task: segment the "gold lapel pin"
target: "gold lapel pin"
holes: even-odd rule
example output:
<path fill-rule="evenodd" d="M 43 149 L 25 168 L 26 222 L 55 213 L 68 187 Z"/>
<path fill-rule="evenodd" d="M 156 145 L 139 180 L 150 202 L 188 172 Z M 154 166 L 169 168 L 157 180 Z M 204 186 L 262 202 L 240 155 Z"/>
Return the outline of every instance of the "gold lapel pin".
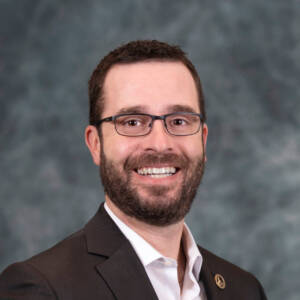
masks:
<path fill-rule="evenodd" d="M 226 285 L 226 284 L 225 280 L 223 276 L 219 274 L 215 274 L 214 278 L 215 280 L 216 285 L 221 289 L 225 289 Z"/>

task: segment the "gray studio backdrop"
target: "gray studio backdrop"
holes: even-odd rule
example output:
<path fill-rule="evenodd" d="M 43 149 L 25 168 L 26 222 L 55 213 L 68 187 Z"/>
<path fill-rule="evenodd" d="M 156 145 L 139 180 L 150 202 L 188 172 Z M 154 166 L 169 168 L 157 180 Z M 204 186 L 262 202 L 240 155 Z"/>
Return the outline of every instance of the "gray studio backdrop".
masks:
<path fill-rule="evenodd" d="M 104 198 L 97 171 L 82 140 L 88 117 L 87 81 L 98 61 L 109 50 L 129 40 L 154 38 L 180 45 L 189 55 L 199 71 L 206 95 L 209 133 L 206 174 L 187 220 L 199 244 L 252 272 L 262 281 L 270 300 L 299 299 L 300 235 L 300 137 L 299 133 L 300 119 L 299 81 L 300 73 L 300 0 L 290 0 L 154 1 L 129 0 L 119 1 L 0 0 L 0 49 L 1 53 L 0 68 L 1 85 L 0 92 L 0 270 L 16 260 L 22 260 L 48 247 L 79 228 L 93 215 Z"/>

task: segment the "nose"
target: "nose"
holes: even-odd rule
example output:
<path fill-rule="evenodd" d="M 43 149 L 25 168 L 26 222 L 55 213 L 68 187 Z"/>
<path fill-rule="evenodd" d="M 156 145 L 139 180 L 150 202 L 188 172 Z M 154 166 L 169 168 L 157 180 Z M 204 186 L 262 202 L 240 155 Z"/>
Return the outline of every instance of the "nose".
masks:
<path fill-rule="evenodd" d="M 144 136 L 143 146 L 145 150 L 158 152 L 162 152 L 171 151 L 173 148 L 174 139 L 175 137 L 169 134 L 166 129 L 164 125 L 164 121 L 162 120 L 154 120 L 152 124 L 152 129 L 150 133 L 148 135 Z"/>

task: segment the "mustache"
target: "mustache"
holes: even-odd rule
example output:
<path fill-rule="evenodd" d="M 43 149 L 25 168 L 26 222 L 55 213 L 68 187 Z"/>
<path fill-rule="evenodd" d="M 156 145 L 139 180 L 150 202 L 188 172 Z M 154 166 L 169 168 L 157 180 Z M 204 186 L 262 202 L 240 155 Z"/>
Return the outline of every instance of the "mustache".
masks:
<path fill-rule="evenodd" d="M 177 168 L 183 169 L 184 168 L 188 165 L 189 161 L 189 160 L 186 156 L 173 153 L 142 153 L 142 154 L 132 157 L 128 157 L 125 162 L 124 165 L 124 169 L 127 171 L 140 168 L 143 167 L 152 167 L 163 164 L 173 166 Z"/>

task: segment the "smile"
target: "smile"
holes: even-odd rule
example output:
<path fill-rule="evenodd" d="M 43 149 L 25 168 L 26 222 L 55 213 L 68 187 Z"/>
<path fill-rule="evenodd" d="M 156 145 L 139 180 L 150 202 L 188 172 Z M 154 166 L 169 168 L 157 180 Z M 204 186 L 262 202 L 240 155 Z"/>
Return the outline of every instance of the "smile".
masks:
<path fill-rule="evenodd" d="M 153 168 L 141 168 L 137 169 L 137 173 L 140 175 L 147 176 L 149 176 L 153 178 L 161 178 L 174 175 L 176 172 L 176 168 L 174 167 L 169 167 L 155 168 L 151 167 Z"/>

